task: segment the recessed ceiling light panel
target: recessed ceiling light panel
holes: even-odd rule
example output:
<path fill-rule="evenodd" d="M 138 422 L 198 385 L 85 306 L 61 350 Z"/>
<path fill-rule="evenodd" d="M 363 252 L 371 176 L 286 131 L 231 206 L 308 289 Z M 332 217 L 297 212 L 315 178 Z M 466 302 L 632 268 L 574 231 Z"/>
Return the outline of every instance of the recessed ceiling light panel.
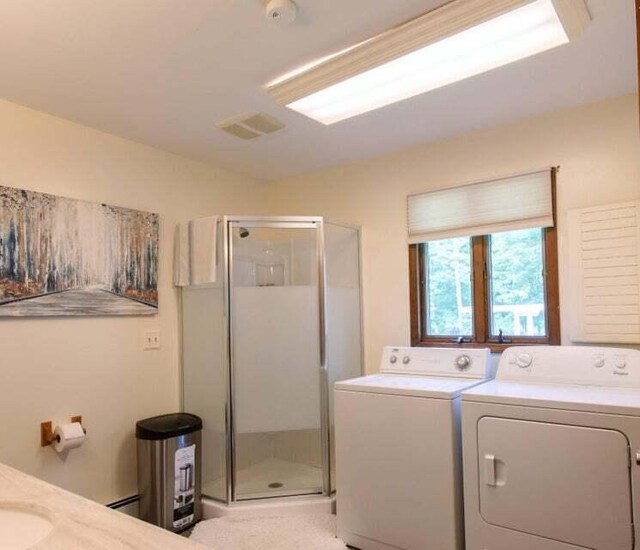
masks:
<path fill-rule="evenodd" d="M 331 124 L 465 79 L 566 44 L 583 30 L 590 19 L 584 0 L 454 0 L 454 1 L 346 51 L 288 79 L 280 79 L 266 89 L 280 103 L 324 124 Z"/>

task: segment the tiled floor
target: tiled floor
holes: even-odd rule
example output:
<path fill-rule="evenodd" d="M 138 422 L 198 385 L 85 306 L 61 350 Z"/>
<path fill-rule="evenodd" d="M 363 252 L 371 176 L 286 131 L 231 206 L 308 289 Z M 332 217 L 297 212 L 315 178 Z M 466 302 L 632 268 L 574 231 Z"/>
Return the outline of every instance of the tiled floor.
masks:
<path fill-rule="evenodd" d="M 303 493 L 320 491 L 322 486 L 322 469 L 299 463 L 273 458 L 269 458 L 257 464 L 237 471 L 237 494 L 240 498 L 249 496 L 262 497 L 290 492 L 296 492 Z M 213 482 L 204 484 L 202 491 L 204 495 L 217 495 L 224 494 L 224 486 L 225 480 L 221 478 Z"/>

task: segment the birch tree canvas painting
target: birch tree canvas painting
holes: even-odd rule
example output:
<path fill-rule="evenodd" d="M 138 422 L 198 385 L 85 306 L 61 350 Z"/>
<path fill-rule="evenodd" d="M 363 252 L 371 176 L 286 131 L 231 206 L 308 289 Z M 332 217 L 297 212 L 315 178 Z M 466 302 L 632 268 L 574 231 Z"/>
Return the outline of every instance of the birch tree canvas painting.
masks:
<path fill-rule="evenodd" d="M 158 215 L 104 204 L 82 201 L 14 188 L 0 186 L 0 317 L 95 315 L 147 315 L 157 313 Z"/>

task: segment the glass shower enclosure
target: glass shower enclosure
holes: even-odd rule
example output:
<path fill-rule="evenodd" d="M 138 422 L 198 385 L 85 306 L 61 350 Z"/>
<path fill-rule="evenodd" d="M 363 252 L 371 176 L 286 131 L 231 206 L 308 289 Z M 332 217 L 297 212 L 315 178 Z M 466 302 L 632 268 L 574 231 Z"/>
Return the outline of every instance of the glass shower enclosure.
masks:
<path fill-rule="evenodd" d="M 362 367 L 359 231 L 352 227 L 326 223 L 319 217 L 277 217 L 267 218 L 226 216 L 218 222 L 216 283 L 182 288 L 181 296 L 183 409 L 203 417 L 203 495 L 228 503 L 253 499 L 314 494 L 329 495 L 334 491 L 333 415 L 332 388 L 334 381 L 360 376 Z"/>

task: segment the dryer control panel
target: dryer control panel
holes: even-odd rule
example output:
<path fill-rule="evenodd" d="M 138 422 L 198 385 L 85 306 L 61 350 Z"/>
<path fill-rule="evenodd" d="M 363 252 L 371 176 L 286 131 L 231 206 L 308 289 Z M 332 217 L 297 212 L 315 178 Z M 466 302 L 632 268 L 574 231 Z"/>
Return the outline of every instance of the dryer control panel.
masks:
<path fill-rule="evenodd" d="M 486 348 L 471 349 L 467 348 L 436 348 L 396 347 L 386 346 L 383 351 L 380 370 L 381 373 L 405 374 L 410 375 L 426 375 L 456 378 L 484 379 L 490 376 L 490 350 Z"/>
<path fill-rule="evenodd" d="M 578 346 L 519 346 L 507 348 L 502 354 L 495 379 L 504 380 L 570 384 L 593 386 L 640 388 L 640 350 L 625 348 Z"/>

